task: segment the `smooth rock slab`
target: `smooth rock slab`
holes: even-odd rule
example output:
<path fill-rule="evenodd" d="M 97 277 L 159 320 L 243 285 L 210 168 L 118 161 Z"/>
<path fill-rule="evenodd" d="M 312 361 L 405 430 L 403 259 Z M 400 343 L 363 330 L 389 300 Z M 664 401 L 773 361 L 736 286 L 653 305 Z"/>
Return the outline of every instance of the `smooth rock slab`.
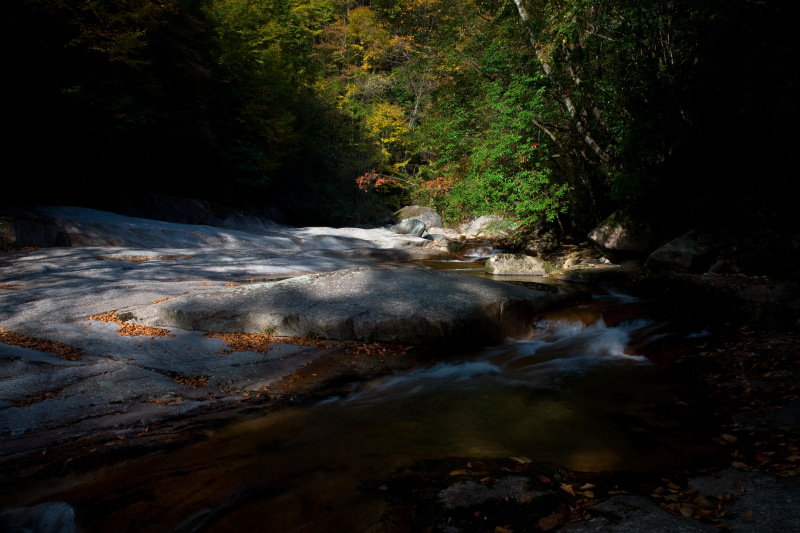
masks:
<path fill-rule="evenodd" d="M 347 339 L 415 344 L 441 342 L 492 342 L 527 332 L 530 315 L 566 298 L 565 292 L 548 293 L 477 277 L 416 268 L 354 268 L 325 273 L 303 276 L 277 282 L 245 285 L 178 297 L 156 304 L 128 309 L 139 323 L 160 327 L 207 331 L 267 332 L 273 335 L 304 335 L 343 340 Z"/>

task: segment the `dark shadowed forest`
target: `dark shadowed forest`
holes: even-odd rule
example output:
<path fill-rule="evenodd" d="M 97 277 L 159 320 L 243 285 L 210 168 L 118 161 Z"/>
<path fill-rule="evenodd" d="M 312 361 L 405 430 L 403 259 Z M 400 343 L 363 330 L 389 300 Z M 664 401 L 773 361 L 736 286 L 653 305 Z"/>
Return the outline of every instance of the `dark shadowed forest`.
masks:
<path fill-rule="evenodd" d="M 661 206 L 679 221 L 746 213 L 787 220 L 798 101 L 797 41 L 787 3 L 761 0 L 674 0 L 651 3 L 621 0 L 9 0 L 4 11 L 4 65 L 6 85 L 6 180 L 17 192 L 7 201 L 104 207 L 148 193 L 183 195 L 240 207 L 276 206 L 292 223 L 342 225 L 381 223 L 385 213 L 411 202 L 436 207 L 451 223 L 473 215 L 495 213 L 523 222 L 549 225 L 566 238 L 579 238 L 619 206 L 632 201 Z"/>

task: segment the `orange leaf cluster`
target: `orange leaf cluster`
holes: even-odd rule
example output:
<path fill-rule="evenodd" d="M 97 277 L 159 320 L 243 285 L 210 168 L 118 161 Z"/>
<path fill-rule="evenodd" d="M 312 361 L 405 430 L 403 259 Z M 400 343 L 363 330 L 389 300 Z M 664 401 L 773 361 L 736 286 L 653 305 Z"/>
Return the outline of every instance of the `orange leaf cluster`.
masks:
<path fill-rule="evenodd" d="M 356 183 L 359 189 L 366 191 L 383 187 L 390 186 L 404 188 L 405 184 L 400 180 L 386 175 L 378 174 L 374 172 L 369 172 L 356 179 Z"/>
<path fill-rule="evenodd" d="M 199 388 L 204 387 L 208 385 L 208 376 L 183 376 L 178 374 L 170 376 L 173 381 L 177 383 L 183 385 L 193 388 Z"/>
<path fill-rule="evenodd" d="M 44 392 L 24 399 L 20 401 L 13 405 L 13 407 L 26 407 L 35 403 L 38 403 L 54 397 L 62 392 L 65 388 L 60 388 L 58 389 Z"/>
<path fill-rule="evenodd" d="M 443 177 L 437 177 L 431 180 L 424 182 L 424 188 L 430 190 L 445 192 L 450 190 L 454 187 L 448 180 Z"/>
<path fill-rule="evenodd" d="M 158 336 L 167 337 L 175 337 L 166 329 L 131 323 L 123 321 L 115 312 L 111 312 L 102 314 L 89 316 L 88 319 L 97 321 L 117 323 L 121 326 L 117 332 L 120 336 L 149 336 L 154 337 Z"/>
<path fill-rule="evenodd" d="M 221 351 L 222 353 L 229 354 L 235 352 L 251 351 L 258 353 L 265 353 L 270 350 L 270 343 L 277 342 L 277 340 L 265 334 L 257 333 L 231 332 L 209 332 L 204 335 L 207 338 L 220 338 L 224 343 L 228 345 L 229 349 Z"/>
<path fill-rule="evenodd" d="M 98 256 L 94 259 L 99 260 L 112 260 L 116 261 L 139 262 L 144 262 L 154 260 L 159 260 L 172 261 L 182 259 L 189 259 L 194 256 L 164 256 L 152 257 L 142 256 L 120 257 Z"/>
<path fill-rule="evenodd" d="M 20 333 L 7 331 L 0 329 L 0 343 L 7 344 L 44 352 L 49 352 L 62 359 L 72 361 L 76 361 L 80 359 L 82 355 L 82 350 L 65 345 L 61 343 L 44 339 L 33 337 Z"/>

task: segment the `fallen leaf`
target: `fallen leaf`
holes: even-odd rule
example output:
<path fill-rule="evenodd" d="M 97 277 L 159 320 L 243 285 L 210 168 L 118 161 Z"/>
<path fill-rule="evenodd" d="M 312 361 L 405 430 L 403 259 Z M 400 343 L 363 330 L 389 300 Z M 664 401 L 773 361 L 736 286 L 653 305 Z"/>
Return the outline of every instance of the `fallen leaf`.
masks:
<path fill-rule="evenodd" d="M 510 457 L 510 459 L 520 464 L 528 464 L 532 462 L 532 460 L 526 457 Z"/>
<path fill-rule="evenodd" d="M 466 470 L 455 470 L 450 472 L 449 476 L 466 475 L 470 473 Z"/>
<path fill-rule="evenodd" d="M 548 477 L 544 475 L 540 474 L 538 476 L 537 474 L 537 479 L 541 482 L 545 484 L 550 484 L 554 481 Z"/>
<path fill-rule="evenodd" d="M 724 441 L 731 443 L 735 442 L 739 439 L 735 436 L 730 434 L 722 434 L 721 437 Z"/>
<path fill-rule="evenodd" d="M 571 484 L 563 484 L 559 486 L 561 487 L 560 488 L 569 494 L 574 497 L 575 493 Z"/>
<path fill-rule="evenodd" d="M 590 483 L 586 483 L 580 487 L 579 486 L 579 490 L 587 490 L 591 489 L 596 488 L 596 486 Z"/>
<path fill-rule="evenodd" d="M 539 520 L 538 525 L 543 531 L 548 531 L 558 526 L 559 524 L 559 515 L 552 515 L 550 516 L 544 517 Z"/>

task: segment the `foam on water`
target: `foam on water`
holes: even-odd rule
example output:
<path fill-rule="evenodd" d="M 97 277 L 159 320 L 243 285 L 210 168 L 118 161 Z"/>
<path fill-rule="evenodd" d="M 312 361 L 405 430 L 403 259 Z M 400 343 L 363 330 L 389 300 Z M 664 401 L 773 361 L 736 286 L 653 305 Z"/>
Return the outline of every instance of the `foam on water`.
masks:
<path fill-rule="evenodd" d="M 648 320 L 628 320 L 617 327 L 607 327 L 601 319 L 589 325 L 579 321 L 561 320 L 547 320 L 536 323 L 537 333 L 528 340 L 509 340 L 505 345 L 486 349 L 474 355 L 471 359 L 454 362 L 442 362 L 405 373 L 373 380 L 342 400 L 343 404 L 370 405 L 387 399 L 399 400 L 432 394 L 447 388 L 473 389 L 500 384 L 518 386 L 552 388 L 565 378 L 585 374 L 602 365 L 617 364 L 649 364 L 647 357 L 627 352 L 631 331 L 650 325 Z"/>
<path fill-rule="evenodd" d="M 478 246 L 468 250 L 462 254 L 466 257 L 481 258 L 489 257 L 501 251 L 490 246 Z"/>

